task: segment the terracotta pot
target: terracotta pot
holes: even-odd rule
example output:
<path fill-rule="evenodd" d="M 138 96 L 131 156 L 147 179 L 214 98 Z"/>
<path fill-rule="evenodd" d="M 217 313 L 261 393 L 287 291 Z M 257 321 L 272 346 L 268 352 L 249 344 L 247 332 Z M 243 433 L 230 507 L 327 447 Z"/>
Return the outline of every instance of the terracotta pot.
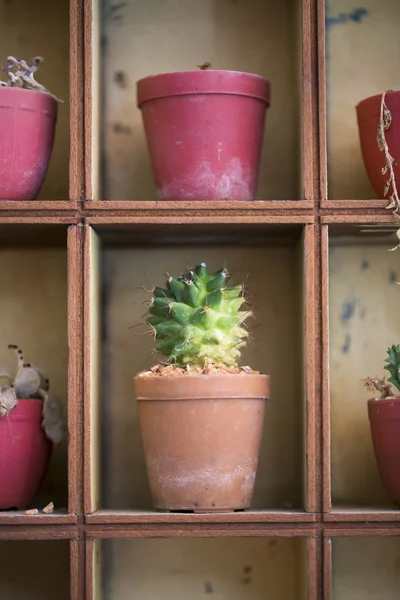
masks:
<path fill-rule="evenodd" d="M 42 426 L 42 410 L 43 400 L 20 399 L 15 407 L 8 416 L 0 418 L 0 509 L 24 509 L 28 508 L 41 485 L 47 470 L 51 454 L 52 444 L 45 435 Z"/>
<path fill-rule="evenodd" d="M 194 71 L 162 74 L 145 78 L 137 82 L 138 105 L 141 110 L 158 197 L 163 200 L 251 200 L 255 198 L 266 113 L 270 100 L 270 86 L 267 80 L 257 75 L 232 71 L 217 71 L 200 70 Z"/>
<path fill-rule="evenodd" d="M 372 399 L 368 401 L 368 410 L 374 450 L 378 468 L 382 482 L 388 493 L 396 504 L 400 505 L 400 398 L 396 397 L 376 400 Z"/>
<path fill-rule="evenodd" d="M 385 185 L 389 177 L 388 173 L 384 175 L 380 171 L 386 166 L 385 151 L 380 151 L 377 142 L 377 130 L 380 119 L 380 110 L 382 94 L 363 99 L 356 107 L 360 141 L 363 159 L 370 181 L 378 197 L 384 199 Z M 400 180 L 400 91 L 388 92 L 385 97 L 385 101 L 388 108 L 392 114 L 392 122 L 390 127 L 385 132 L 385 137 L 391 154 L 399 165 L 394 166 L 394 170 L 396 181 Z M 387 197 L 391 196 L 390 192 Z"/>
<path fill-rule="evenodd" d="M 155 508 L 159 510 L 188 510 L 196 512 L 222 512 L 248 508 L 251 503 L 256 473 L 264 419 L 265 401 L 269 395 L 269 377 L 265 375 L 200 375 L 177 377 L 136 377 L 134 381 L 148 474 Z"/>
<path fill-rule="evenodd" d="M 58 106 L 56 100 L 49 95 L 41 92 L 16 88 L 0 87 L 0 200 L 33 200 L 37 197 L 46 175 L 53 147 Z"/>

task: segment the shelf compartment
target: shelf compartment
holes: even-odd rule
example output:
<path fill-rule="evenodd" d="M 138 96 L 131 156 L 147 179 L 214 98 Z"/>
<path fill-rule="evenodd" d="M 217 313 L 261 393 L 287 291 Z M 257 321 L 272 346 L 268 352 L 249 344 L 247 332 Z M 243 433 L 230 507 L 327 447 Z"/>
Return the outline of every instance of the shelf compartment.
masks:
<path fill-rule="evenodd" d="M 266 537 L 260 538 L 208 539 L 110 539 L 88 542 L 87 555 L 87 600 L 126 599 L 136 597 L 157 599 L 162 597 L 197 598 L 212 595 L 219 597 L 241 598 L 245 595 L 250 598 L 264 598 L 266 593 L 277 600 L 314 598 L 308 579 L 312 579 L 315 574 L 315 564 L 310 565 L 310 547 L 313 541 L 298 537 Z"/>
<path fill-rule="evenodd" d="M 207 260 L 213 267 L 226 260 L 229 267 L 241 269 L 242 277 L 249 271 L 252 294 L 259 293 L 257 342 L 252 342 L 258 352 L 244 354 L 242 364 L 251 363 L 253 367 L 268 371 L 272 380 L 272 399 L 267 405 L 264 438 L 254 498 L 254 509 L 262 509 L 263 520 L 275 519 L 275 513 L 287 513 L 290 521 L 292 512 L 315 511 L 315 468 L 313 352 L 307 352 L 307 366 L 303 368 L 304 348 L 312 345 L 313 337 L 312 318 L 314 303 L 313 273 L 314 241 L 312 228 L 290 225 L 177 225 L 168 227 L 152 224 L 130 223 L 123 225 L 85 226 L 85 354 L 84 395 L 91 400 L 85 404 L 85 514 L 106 510 L 130 522 L 143 522 L 148 514 L 151 522 L 151 504 L 135 402 L 133 398 L 132 379 L 136 373 L 157 361 L 149 355 L 153 341 L 145 336 L 136 336 L 130 326 L 139 321 L 143 306 L 134 303 L 146 300 L 146 294 L 139 286 L 161 281 L 163 268 L 182 271 L 187 262 Z M 292 378 L 283 377 L 279 368 L 283 360 L 291 364 L 295 374 Z M 307 400 L 307 421 L 303 420 L 303 385 Z M 308 460 L 305 455 L 305 436 L 309 439 Z M 309 305 L 305 317 L 303 304 L 305 294 Z M 308 286 L 304 294 L 304 281 L 306 269 Z M 168 514 L 159 520 L 168 522 Z"/>
<path fill-rule="evenodd" d="M 49 541 L 51 540 L 20 541 L 0 540 L 0 597 L 5 598 L 11 598 L 15 600 L 52 600 L 56 598 L 60 600 L 77 600 L 74 596 L 69 594 L 71 586 L 70 579 L 70 543 L 66 540 Z"/>
<path fill-rule="evenodd" d="M 79 340 L 76 336 L 81 317 L 78 313 L 81 283 L 78 268 L 81 252 L 79 241 L 79 228 L 60 225 L 14 223 L 0 225 L 0 260 L 2 268 L 2 286 L 0 294 L 0 327 L 4 344 L 0 351 L 0 361 L 13 369 L 13 356 L 7 348 L 8 343 L 15 343 L 21 347 L 25 355 L 44 368 L 50 379 L 50 390 L 59 394 L 65 405 L 65 424 L 68 429 L 61 446 L 54 446 L 48 472 L 42 485 L 30 508 L 38 508 L 38 515 L 26 515 L 24 511 L 0 511 L 0 523 L 9 525 L 34 523 L 59 525 L 76 522 L 79 500 L 77 458 L 78 439 L 78 394 L 79 378 L 76 358 L 79 352 Z M 40 511 L 51 501 L 55 506 L 55 513 L 47 516 Z"/>
<path fill-rule="evenodd" d="M 312 44 L 308 34 L 311 29 L 311 12 L 309 0 L 302 3 L 254 0 L 250 2 L 223 0 L 208 0 L 200 5 L 194 0 L 183 4 L 175 0 L 169 0 L 161 5 L 155 0 L 142 4 L 139 0 L 122 5 L 92 0 L 85 4 L 85 55 L 88 62 L 85 95 L 87 121 L 86 126 L 86 198 L 90 200 L 127 201 L 143 198 L 157 200 L 140 113 L 136 105 L 136 81 L 141 77 L 162 72 L 196 69 L 196 65 L 209 60 L 214 69 L 244 70 L 266 76 L 272 84 L 272 103 L 267 116 L 264 151 L 262 156 L 257 199 L 279 200 L 313 198 L 312 190 L 313 114 L 312 92 L 308 83 L 311 79 Z M 158 52 L 154 53 L 154 38 L 157 39 Z M 276 55 L 280 56 L 279 67 L 274 59 Z M 302 56 L 306 62 L 302 71 Z"/>
<path fill-rule="evenodd" d="M 75 87 L 76 80 L 75 73 L 74 54 L 78 37 L 76 20 L 77 14 L 76 3 L 71 2 L 71 18 L 69 0 L 61 0 L 56 4 L 43 0 L 32 1 L 20 0 L 16 2 L 0 2 L 0 20 L 2 24 L 0 47 L 1 65 L 10 54 L 29 61 L 35 56 L 43 56 L 44 62 L 38 71 L 37 80 L 63 101 L 58 108 L 58 116 L 55 135 L 54 147 L 47 175 L 37 201 L 12 203 L 15 209 L 26 210 L 25 204 L 31 205 L 32 210 L 66 210 L 65 203 L 66 198 L 78 200 L 76 174 L 74 161 L 70 162 L 70 123 L 77 122 L 76 115 L 78 97 Z M 71 131 L 74 137 L 74 143 L 71 152 L 73 156 L 78 152 L 79 141 L 76 137 L 77 130 L 72 126 Z M 70 25 L 71 29 L 71 80 L 70 77 Z M 70 184 L 69 163 L 71 168 L 71 191 Z M 0 211 L 5 208 L 0 200 Z M 46 20 L 41 16 L 46 14 Z M 46 201 L 52 201 L 50 206 Z"/>
<path fill-rule="evenodd" d="M 374 455 L 367 410 L 368 393 L 364 388 L 362 379 L 369 376 L 373 377 L 386 375 L 383 367 L 387 347 L 396 342 L 396 331 L 400 333 L 397 305 L 398 301 L 397 275 L 398 267 L 398 255 L 387 251 L 396 245 L 395 229 L 393 223 L 359 223 L 323 226 L 322 237 L 322 288 L 323 330 L 323 367 L 325 379 L 323 392 L 324 416 L 323 436 L 324 442 L 324 514 L 325 521 L 398 521 L 400 515 L 386 493 L 381 483 Z"/>
<path fill-rule="evenodd" d="M 328 3 L 322 0 L 319 4 L 319 84 L 320 100 L 321 196 L 324 200 L 356 199 L 377 198 L 370 183 L 363 163 L 359 138 L 356 111 L 356 105 L 363 99 L 393 89 L 400 89 L 400 79 L 394 58 L 400 56 L 395 34 L 400 24 L 400 7 L 396 0 L 384 0 L 378 5 L 372 0 L 365 0 L 361 5 L 355 0 L 332 0 Z"/>
<path fill-rule="evenodd" d="M 399 587 L 400 538 L 398 533 L 388 531 L 377 534 L 373 532 L 359 532 L 355 535 L 350 533 L 343 537 L 328 538 L 324 540 L 324 561 L 325 565 L 324 600 L 357 600 L 361 598 L 379 598 L 379 600 L 397 600 Z"/>

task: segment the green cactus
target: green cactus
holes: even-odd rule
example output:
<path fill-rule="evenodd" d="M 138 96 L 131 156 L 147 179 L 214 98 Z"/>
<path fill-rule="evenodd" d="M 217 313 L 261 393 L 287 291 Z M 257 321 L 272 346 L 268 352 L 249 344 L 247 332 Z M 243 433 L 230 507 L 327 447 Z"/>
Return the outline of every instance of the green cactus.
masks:
<path fill-rule="evenodd" d="M 388 364 L 384 366 L 384 369 L 388 370 L 391 375 L 391 377 L 387 380 L 391 383 L 400 391 L 400 345 L 393 345 L 387 349 L 388 358 L 384 359 Z"/>
<path fill-rule="evenodd" d="M 156 350 L 168 358 L 169 362 L 179 367 L 196 366 L 203 368 L 210 365 L 236 367 L 241 354 L 240 349 L 246 345 L 247 331 L 243 326 L 245 320 L 252 315 L 251 311 L 241 311 L 240 309 L 245 301 L 243 285 L 228 287 L 227 282 L 229 275 L 226 267 L 214 273 L 208 273 L 205 262 L 175 278 L 168 275 L 165 289 L 155 287 L 149 309 L 150 315 L 146 321 L 152 328 L 157 338 Z"/>

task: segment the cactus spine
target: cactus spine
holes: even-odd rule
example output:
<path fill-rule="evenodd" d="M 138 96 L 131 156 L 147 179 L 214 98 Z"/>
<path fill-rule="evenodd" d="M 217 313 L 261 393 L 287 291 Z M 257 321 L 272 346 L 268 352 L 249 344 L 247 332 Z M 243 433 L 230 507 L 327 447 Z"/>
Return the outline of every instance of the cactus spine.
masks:
<path fill-rule="evenodd" d="M 175 278 L 168 275 L 165 288 L 155 287 L 149 310 L 150 315 L 146 320 L 155 333 L 157 341 L 156 350 L 168 358 L 168 362 L 180 367 L 217 365 L 237 366 L 241 353 L 240 349 L 246 345 L 247 331 L 243 326 L 246 319 L 252 315 L 251 311 L 241 311 L 240 309 L 245 301 L 243 286 L 239 285 L 232 287 L 227 286 L 229 275 L 226 267 L 214 273 L 208 273 L 206 264 L 202 263 Z"/>

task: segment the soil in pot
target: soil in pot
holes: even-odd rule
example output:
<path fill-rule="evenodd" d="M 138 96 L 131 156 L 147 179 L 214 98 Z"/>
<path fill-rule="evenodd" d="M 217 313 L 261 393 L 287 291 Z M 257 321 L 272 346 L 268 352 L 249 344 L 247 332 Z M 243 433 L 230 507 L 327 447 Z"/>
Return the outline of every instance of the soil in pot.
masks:
<path fill-rule="evenodd" d="M 240 375 L 231 374 L 152 377 L 140 374 L 134 381 L 148 474 L 155 509 L 167 511 L 222 512 L 250 508 L 253 493 L 264 420 L 265 402 L 269 395 L 269 376 L 244 373 Z"/>
<path fill-rule="evenodd" d="M 23 89 L 16 87 L 0 87 L 0 200 L 35 200 L 44 181 L 48 168 L 53 148 L 58 106 L 56 100 L 48 94 L 36 91 Z"/>
<path fill-rule="evenodd" d="M 380 122 L 381 111 L 382 93 L 365 99 L 358 104 L 356 108 L 358 125 L 363 161 L 371 183 L 378 197 L 382 199 L 388 197 L 392 194 L 392 188 L 386 190 L 386 184 L 390 176 L 389 170 L 385 171 L 386 163 L 385 151 L 379 148 L 377 137 L 378 126 Z M 394 174 L 397 182 L 400 174 L 400 91 L 394 91 L 385 93 L 385 103 L 391 114 L 391 122 L 389 127 L 383 130 L 390 153 L 397 163 L 393 165 Z"/>
<path fill-rule="evenodd" d="M 41 485 L 47 470 L 51 454 L 52 444 L 45 434 L 42 428 L 42 414 L 43 400 L 18 400 L 17 406 L 5 417 L 0 417 L 0 510 L 18 509 L 22 510 L 28 508 Z"/>
<path fill-rule="evenodd" d="M 141 110 L 158 197 L 163 200 L 251 200 L 255 199 L 266 114 L 270 99 L 270 88 L 268 80 L 256 75 L 232 71 L 199 70 L 158 75 L 144 78 L 137 83 L 138 106 Z"/>
<path fill-rule="evenodd" d="M 373 445 L 379 473 L 383 484 L 388 493 L 396 504 L 400 506 L 400 398 L 396 397 L 390 397 L 383 399 L 372 399 L 368 401 L 368 409 Z"/>

